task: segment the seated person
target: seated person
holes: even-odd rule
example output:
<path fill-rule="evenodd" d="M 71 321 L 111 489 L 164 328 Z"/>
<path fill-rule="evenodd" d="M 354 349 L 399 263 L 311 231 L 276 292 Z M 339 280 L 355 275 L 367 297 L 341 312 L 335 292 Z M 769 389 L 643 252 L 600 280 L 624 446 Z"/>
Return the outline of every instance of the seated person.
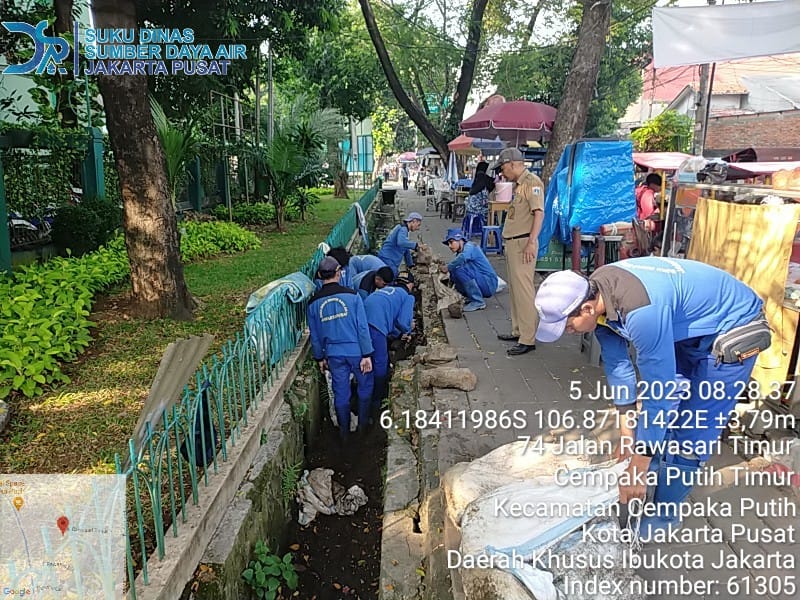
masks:
<path fill-rule="evenodd" d="M 659 219 L 659 209 L 654 196 L 661 191 L 662 179 L 660 175 L 656 173 L 650 173 L 646 178 L 644 183 L 640 185 L 635 189 L 636 210 L 636 218 L 640 220 L 651 219 Z"/>
<path fill-rule="evenodd" d="M 465 312 L 477 311 L 487 307 L 483 299 L 493 296 L 497 290 L 499 281 L 496 273 L 486 257 L 480 247 L 470 241 L 465 241 L 462 230 L 453 228 L 448 230 L 443 242 L 456 256 L 447 266 L 451 281 L 458 292 L 466 297 Z"/>
<path fill-rule="evenodd" d="M 423 217 L 417 212 L 411 212 L 406 218 L 391 231 L 384 241 L 382 246 L 378 254 L 378 258 L 391 268 L 396 276 L 399 272 L 400 263 L 404 260 L 407 267 L 413 266 L 414 262 L 411 255 L 411 251 L 419 249 L 419 243 L 410 240 L 408 236 L 409 232 L 417 231 L 421 226 Z"/>
<path fill-rule="evenodd" d="M 489 166 L 487 162 L 481 161 L 477 166 L 474 180 L 467 197 L 465 201 L 465 208 L 466 214 L 462 227 L 469 237 L 481 234 L 483 225 L 488 223 L 489 194 L 494 190 L 494 180 L 486 172 Z M 472 223 L 471 231 L 467 231 L 468 223 Z"/>
<path fill-rule="evenodd" d="M 386 266 L 382 260 L 376 256 L 368 254 L 363 255 L 357 255 L 350 258 L 348 267 L 352 279 L 357 274 L 369 271 L 374 271 Z"/>
<path fill-rule="evenodd" d="M 353 287 L 363 299 L 379 289 L 383 288 L 394 280 L 394 275 L 390 267 L 383 266 L 381 268 L 356 274 L 353 278 Z"/>

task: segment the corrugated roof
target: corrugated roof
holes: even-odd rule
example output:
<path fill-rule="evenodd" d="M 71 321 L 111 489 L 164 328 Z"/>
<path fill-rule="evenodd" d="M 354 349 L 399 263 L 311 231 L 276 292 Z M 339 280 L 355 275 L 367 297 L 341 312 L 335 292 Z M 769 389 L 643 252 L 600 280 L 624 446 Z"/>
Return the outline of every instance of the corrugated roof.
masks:
<path fill-rule="evenodd" d="M 715 71 L 713 94 L 740 94 L 749 92 L 748 80 L 763 82 L 777 82 L 779 91 L 788 91 L 788 97 L 794 97 L 796 86 L 800 84 L 800 53 L 777 56 L 753 58 L 744 60 L 717 63 Z M 643 77 L 643 97 L 648 100 L 669 103 L 676 98 L 687 85 L 697 89 L 700 78 L 700 66 L 696 65 L 653 69 L 652 62 L 645 70 Z M 784 85 L 788 86 L 788 90 L 783 89 Z"/>

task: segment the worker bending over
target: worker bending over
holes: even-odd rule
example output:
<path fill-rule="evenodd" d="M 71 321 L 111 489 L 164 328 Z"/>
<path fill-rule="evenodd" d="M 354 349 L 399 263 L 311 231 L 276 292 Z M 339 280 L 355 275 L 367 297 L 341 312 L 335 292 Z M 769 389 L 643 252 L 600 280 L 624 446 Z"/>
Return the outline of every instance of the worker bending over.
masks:
<path fill-rule="evenodd" d="M 388 394 L 389 354 L 389 338 L 397 338 L 412 331 L 415 298 L 412 294 L 413 283 L 405 278 L 398 278 L 395 282 L 370 294 L 364 302 L 374 354 L 374 389 L 371 406 L 373 420 L 377 417 L 382 401 Z"/>
<path fill-rule="evenodd" d="M 625 417 L 621 417 L 621 458 L 631 457 L 626 477 L 621 478 L 619 488 L 621 505 L 635 499 L 654 501 L 655 514 L 642 518 L 642 533 L 646 538 L 656 531 L 680 527 L 679 507 L 693 488 L 694 479 L 715 448 L 740 394 L 745 391 L 758 353 L 770 346 L 771 333 L 763 313 L 763 302 L 752 289 L 724 271 L 697 261 L 646 256 L 621 261 L 598 268 L 589 278 L 570 271 L 554 273 L 541 284 L 535 303 L 540 321 L 536 337 L 541 342 L 555 341 L 564 333 L 596 332 L 607 377 L 620 411 L 635 410 L 637 398 L 642 403 L 635 426 L 627 427 Z M 631 344 L 636 352 L 635 371 L 627 346 Z"/>
<path fill-rule="evenodd" d="M 399 270 L 401 262 L 405 261 L 406 266 L 410 268 L 414 263 L 411 251 L 419 249 L 420 244 L 409 239 L 408 234 L 417 230 L 421 227 L 422 217 L 418 212 L 411 212 L 401 223 L 394 227 L 384 241 L 378 254 L 378 258 L 391 268 L 395 276 L 399 275 Z"/>
<path fill-rule="evenodd" d="M 390 268 L 386 266 L 382 266 L 381 268 L 356 274 L 353 278 L 353 287 L 363 299 L 375 291 L 384 287 L 392 282 L 394 278 L 394 274 Z"/>

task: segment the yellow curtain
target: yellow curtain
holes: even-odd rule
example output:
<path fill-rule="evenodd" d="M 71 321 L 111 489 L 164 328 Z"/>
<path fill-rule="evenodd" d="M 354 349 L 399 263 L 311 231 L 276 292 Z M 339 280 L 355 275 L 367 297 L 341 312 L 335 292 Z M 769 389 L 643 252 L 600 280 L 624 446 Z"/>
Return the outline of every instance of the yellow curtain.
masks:
<path fill-rule="evenodd" d="M 777 206 L 739 204 L 702 198 L 698 202 L 692 229 L 692 238 L 686 257 L 716 266 L 732 274 L 755 290 L 765 302 L 765 309 L 772 331 L 772 346 L 759 356 L 752 376 L 759 382 L 765 395 L 787 380 L 788 367 L 794 345 L 799 312 L 784 307 L 784 293 L 790 255 L 800 213 L 800 204 L 789 204 Z"/>

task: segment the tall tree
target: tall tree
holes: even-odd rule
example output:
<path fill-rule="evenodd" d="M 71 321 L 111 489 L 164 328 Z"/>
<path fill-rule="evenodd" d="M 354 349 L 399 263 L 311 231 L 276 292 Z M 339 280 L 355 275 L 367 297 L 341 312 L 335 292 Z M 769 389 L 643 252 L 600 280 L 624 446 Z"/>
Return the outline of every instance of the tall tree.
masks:
<path fill-rule="evenodd" d="M 613 134 L 618 129 L 617 122 L 631 103 L 640 95 L 642 87 L 641 70 L 647 63 L 651 54 L 652 37 L 649 21 L 653 0 L 614 0 L 612 8 L 611 21 L 585 129 L 585 134 L 598 137 Z M 540 37 L 527 48 L 502 56 L 493 79 L 499 93 L 510 98 L 523 98 L 557 107 L 562 98 L 575 50 L 575 42 L 582 17 L 580 6 L 563 9 L 557 0 L 545 0 L 546 6 L 537 14 L 539 31 L 553 31 L 546 26 L 557 18 L 564 25 L 554 37 Z M 518 34 L 524 39 L 527 35 L 527 28 Z"/>
<path fill-rule="evenodd" d="M 543 180 L 547 183 L 555 168 L 565 147 L 582 136 L 585 127 L 609 28 L 612 4 L 612 0 L 583 0 L 583 13 L 575 52 L 558 111 L 542 172 Z"/>
<path fill-rule="evenodd" d="M 123 226 L 131 271 L 132 297 L 136 313 L 145 318 L 170 317 L 183 320 L 192 319 L 194 302 L 185 283 L 176 218 L 169 195 L 163 150 L 157 136 L 148 98 L 147 76 L 100 76 L 99 84 L 104 103 L 110 140 L 116 163 L 123 203 Z M 94 21 L 97 28 L 137 28 L 135 0 L 93 0 Z"/>
<path fill-rule="evenodd" d="M 149 81 L 150 89 L 169 116 L 178 115 L 182 117 L 198 108 L 198 98 L 204 103 L 209 97 L 210 90 L 231 94 L 238 91 L 240 95 L 252 86 L 255 72 L 263 61 L 259 49 L 263 41 L 268 40 L 274 56 L 288 55 L 301 58 L 306 52 L 309 33 L 315 28 L 327 29 L 335 26 L 345 0 L 240 0 L 220 3 L 216 0 L 183 0 L 179 2 L 164 2 L 160 0 L 136 0 L 138 24 L 143 27 L 160 27 L 181 30 L 188 27 L 193 29 L 196 44 L 209 43 L 212 47 L 221 44 L 245 44 L 247 58 L 231 62 L 227 77 L 205 77 L 189 76 L 151 77 Z"/>
<path fill-rule="evenodd" d="M 468 22 L 468 32 L 466 46 L 462 58 L 460 72 L 447 125 L 443 131 L 432 123 L 426 112 L 431 113 L 423 107 L 427 100 L 424 95 L 415 102 L 409 95 L 400 79 L 386 47 L 369 0 L 359 0 L 367 29 L 390 87 L 399 104 L 441 156 L 446 157 L 449 152 L 447 148 L 448 137 L 463 118 L 463 113 L 474 76 L 482 30 L 482 23 L 488 0 L 473 0 Z"/>

